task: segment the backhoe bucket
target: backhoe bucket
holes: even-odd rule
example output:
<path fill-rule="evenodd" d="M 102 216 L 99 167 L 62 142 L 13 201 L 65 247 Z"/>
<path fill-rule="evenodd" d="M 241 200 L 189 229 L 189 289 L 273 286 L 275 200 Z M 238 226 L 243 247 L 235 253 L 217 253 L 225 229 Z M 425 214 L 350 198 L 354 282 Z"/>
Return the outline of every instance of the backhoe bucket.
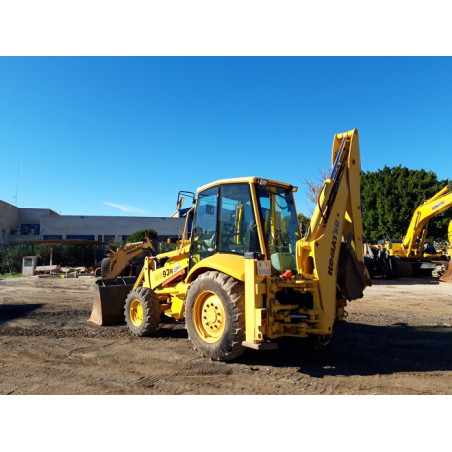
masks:
<path fill-rule="evenodd" d="M 129 278 L 122 278 L 97 280 L 95 288 L 93 307 L 89 321 L 98 325 L 107 325 L 124 323 L 124 308 L 125 300 L 128 294 L 132 289 L 136 279 L 134 276 Z"/>
<path fill-rule="evenodd" d="M 452 283 L 452 260 L 450 260 L 446 271 L 439 279 L 440 281 Z"/>
<path fill-rule="evenodd" d="M 372 284 L 367 270 L 364 264 L 359 261 L 356 256 L 356 253 L 350 245 L 343 242 L 340 249 L 338 274 L 337 283 L 340 291 L 345 298 L 350 301 L 364 297 L 363 296 L 363 292 L 366 286 L 371 286 Z"/>

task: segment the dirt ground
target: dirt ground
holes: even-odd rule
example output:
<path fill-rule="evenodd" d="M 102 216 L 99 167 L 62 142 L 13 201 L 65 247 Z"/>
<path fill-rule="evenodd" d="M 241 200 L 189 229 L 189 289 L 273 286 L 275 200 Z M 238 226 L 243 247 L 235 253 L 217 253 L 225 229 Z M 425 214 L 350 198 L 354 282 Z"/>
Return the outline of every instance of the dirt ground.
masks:
<path fill-rule="evenodd" d="M 299 340 L 282 340 L 277 351 L 248 351 L 234 363 L 214 362 L 201 357 L 192 347 L 183 324 L 164 324 L 156 338 L 139 338 L 131 336 L 124 325 L 100 327 L 89 322 L 94 290 L 94 276 L 64 279 L 32 277 L 0 279 L 0 394 L 45 395 L 69 394 L 192 395 L 255 394 L 280 395 L 341 394 L 360 395 L 364 394 L 409 395 L 423 394 L 448 395 L 452 393 L 452 285 L 433 278 L 406 278 L 388 281 L 373 281 L 373 286 L 366 289 L 364 298 L 350 303 L 347 308 L 348 319 L 335 327 L 334 341 L 324 349 L 315 351 Z"/>

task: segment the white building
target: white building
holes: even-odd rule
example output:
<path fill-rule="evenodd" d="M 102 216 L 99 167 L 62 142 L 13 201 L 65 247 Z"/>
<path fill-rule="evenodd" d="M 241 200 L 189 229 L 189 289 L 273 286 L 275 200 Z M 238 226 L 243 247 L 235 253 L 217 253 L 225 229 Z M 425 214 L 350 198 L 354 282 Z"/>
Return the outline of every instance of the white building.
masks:
<path fill-rule="evenodd" d="M 78 239 L 93 240 L 103 242 L 108 242 L 112 240 L 123 241 L 130 235 L 138 230 L 151 228 L 157 231 L 159 241 L 170 237 L 173 238 L 181 235 L 185 224 L 185 218 L 173 217 L 154 217 L 94 216 L 60 215 L 50 209 L 36 208 L 19 208 L 0 200 L 0 245 L 23 242 L 31 240 L 55 240 Z"/>

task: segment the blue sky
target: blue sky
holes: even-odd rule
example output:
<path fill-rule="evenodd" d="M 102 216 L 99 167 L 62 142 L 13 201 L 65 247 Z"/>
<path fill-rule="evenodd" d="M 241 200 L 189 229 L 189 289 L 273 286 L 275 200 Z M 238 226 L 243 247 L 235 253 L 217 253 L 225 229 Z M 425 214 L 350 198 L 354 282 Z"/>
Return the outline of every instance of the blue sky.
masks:
<path fill-rule="evenodd" d="M 374 171 L 385 166 L 401 165 L 435 172 L 440 180 L 452 177 L 451 145 L 452 141 L 452 58 L 446 57 L 0 57 L 0 199 L 14 205 L 21 207 L 44 207 L 66 215 L 103 215 L 168 216 L 174 211 L 178 190 L 195 191 L 197 187 L 217 179 L 252 175 L 280 180 L 299 186 L 296 198 L 298 210 L 309 215 L 311 206 L 306 201 L 304 179 L 317 179 L 320 171 L 330 165 L 331 147 L 334 134 L 355 128 L 359 130 L 363 171 Z"/>

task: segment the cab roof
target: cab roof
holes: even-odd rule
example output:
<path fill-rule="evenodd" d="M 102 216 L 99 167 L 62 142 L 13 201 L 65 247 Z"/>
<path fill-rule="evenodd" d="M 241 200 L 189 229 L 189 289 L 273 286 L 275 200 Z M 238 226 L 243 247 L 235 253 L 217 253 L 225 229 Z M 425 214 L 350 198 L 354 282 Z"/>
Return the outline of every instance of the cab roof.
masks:
<path fill-rule="evenodd" d="M 297 191 L 298 187 L 292 185 L 284 182 L 276 181 L 270 179 L 254 177 L 240 177 L 236 178 L 222 179 L 203 185 L 197 189 L 197 194 L 209 188 L 216 186 L 225 184 L 238 183 L 243 183 L 263 185 L 267 185 L 276 186 L 289 189 L 295 192 Z"/>
<path fill-rule="evenodd" d="M 222 179 L 211 182 L 200 187 L 196 191 L 197 194 L 209 188 L 214 187 L 218 185 L 231 184 L 247 184 L 270 185 L 286 188 L 295 192 L 299 188 L 285 182 L 280 182 L 275 180 L 252 176 L 253 177 L 236 177 L 229 179 Z"/>

